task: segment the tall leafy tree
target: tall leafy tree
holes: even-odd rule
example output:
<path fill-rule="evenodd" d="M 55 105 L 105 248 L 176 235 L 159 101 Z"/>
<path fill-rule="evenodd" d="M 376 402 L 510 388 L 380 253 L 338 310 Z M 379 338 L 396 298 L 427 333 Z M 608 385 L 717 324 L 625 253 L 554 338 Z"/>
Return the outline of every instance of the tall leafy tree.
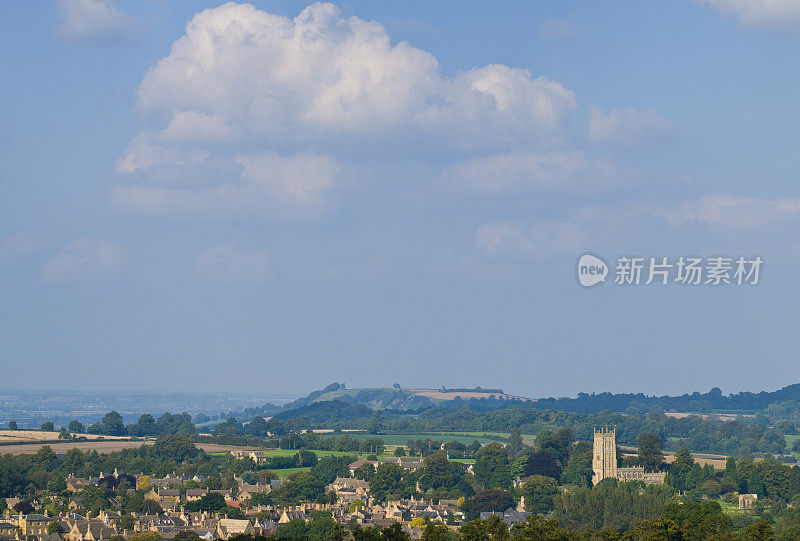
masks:
<path fill-rule="evenodd" d="M 550 450 L 543 450 L 530 453 L 524 466 L 524 476 L 537 475 L 541 475 L 554 478 L 560 478 L 562 470 L 555 455 Z"/>
<path fill-rule="evenodd" d="M 547 514 L 554 509 L 554 499 L 558 493 L 557 484 L 555 479 L 538 475 L 531 477 L 526 481 L 521 490 L 524 500 L 525 510 L 532 513 L 539 514 Z"/>
<path fill-rule="evenodd" d="M 476 461 L 473 469 L 476 481 L 485 489 L 492 488 L 500 488 L 505 489 L 511 486 L 512 478 L 508 454 L 506 448 L 502 445 L 498 443 L 491 443 L 480 450 L 476 456 Z"/>
<path fill-rule="evenodd" d="M 247 433 L 253 436 L 260 437 L 264 437 L 268 435 L 269 431 L 269 427 L 266 420 L 260 416 L 255 416 L 248 424 L 246 428 Z"/>
<path fill-rule="evenodd" d="M 516 503 L 513 498 L 507 491 L 499 489 L 486 489 L 478 492 L 471 498 L 465 502 L 465 510 L 470 517 L 475 518 L 479 516 L 481 512 L 502 512 L 506 510 L 510 507 L 514 507 Z"/>
<path fill-rule="evenodd" d="M 523 447 L 523 442 L 521 429 L 518 427 L 516 427 L 511 431 L 509 439 L 508 448 L 509 456 L 512 458 L 516 457 L 522 451 Z"/>
<path fill-rule="evenodd" d="M 659 471 L 665 461 L 663 453 L 663 442 L 658 434 L 650 432 L 646 432 L 639 435 L 637 439 L 638 453 L 638 458 L 641 465 L 648 471 Z"/>
<path fill-rule="evenodd" d="M 544 430 L 539 433 L 536 438 L 536 445 L 539 450 L 549 452 L 554 456 L 561 466 L 565 465 L 568 459 L 574 439 L 573 430 L 567 426 L 556 431 L 548 430 Z"/>
<path fill-rule="evenodd" d="M 681 447 L 676 453 L 675 458 L 669 469 L 669 482 L 676 490 L 685 490 L 693 487 L 687 487 L 687 481 L 693 469 L 696 464 L 689 450 L 685 447 Z"/>
<path fill-rule="evenodd" d="M 460 485 L 464 485 L 464 475 L 467 469 L 462 463 L 450 461 L 442 451 L 429 456 L 424 459 L 424 464 L 418 475 L 420 487 L 424 492 L 429 489 L 440 490 L 451 490 Z"/>

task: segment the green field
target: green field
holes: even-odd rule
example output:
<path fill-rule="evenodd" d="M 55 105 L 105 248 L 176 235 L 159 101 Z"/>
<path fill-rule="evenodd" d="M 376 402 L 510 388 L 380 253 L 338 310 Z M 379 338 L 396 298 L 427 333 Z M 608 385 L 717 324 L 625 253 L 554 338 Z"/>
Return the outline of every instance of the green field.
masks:
<path fill-rule="evenodd" d="M 721 500 L 715 500 L 721 507 L 726 513 L 739 513 L 738 504 L 734 504 Z"/>
<path fill-rule="evenodd" d="M 361 433 L 351 434 L 352 436 L 360 441 L 370 438 L 376 437 L 382 439 L 386 445 L 393 446 L 401 445 L 405 446 L 409 440 L 420 440 L 431 439 L 437 441 L 457 441 L 465 444 L 469 444 L 476 440 L 481 443 L 490 443 L 498 440 L 482 437 L 486 435 L 492 436 L 501 434 L 497 433 L 453 433 L 441 432 L 439 433 L 397 434 L 371 435 Z"/>
<path fill-rule="evenodd" d="M 800 460 L 800 453 L 791 451 L 792 447 L 796 441 L 800 440 L 800 435 L 784 435 L 785 438 L 788 452 L 790 452 L 796 457 Z"/>
<path fill-rule="evenodd" d="M 261 449 L 267 457 L 275 457 L 294 456 L 299 450 L 285 449 Z M 312 450 L 313 453 L 319 457 L 330 456 L 342 456 L 351 455 L 355 453 L 342 452 L 340 451 L 317 450 Z"/>
<path fill-rule="evenodd" d="M 296 468 L 292 468 L 280 469 L 268 470 L 275 474 L 281 478 L 286 478 L 295 473 L 300 472 L 310 472 L 312 468 L 308 467 L 300 467 Z"/>
<path fill-rule="evenodd" d="M 281 457 L 294 456 L 299 450 L 285 449 L 272 449 L 258 448 L 268 457 Z M 318 450 L 311 449 L 312 452 L 319 457 L 330 456 L 339 456 L 356 455 L 359 453 L 338 451 Z M 230 453 L 222 451 L 224 452 L 210 452 L 209 455 L 213 455 L 222 456 Z"/>

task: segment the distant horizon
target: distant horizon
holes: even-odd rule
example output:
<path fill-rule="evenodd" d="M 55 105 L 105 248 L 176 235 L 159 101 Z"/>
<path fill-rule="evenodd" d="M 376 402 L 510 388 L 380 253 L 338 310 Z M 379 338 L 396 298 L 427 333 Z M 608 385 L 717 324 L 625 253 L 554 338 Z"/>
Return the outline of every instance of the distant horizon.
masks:
<path fill-rule="evenodd" d="M 126 395 L 191 396 L 229 398 L 245 397 L 250 398 L 262 397 L 265 402 L 278 401 L 287 403 L 297 399 L 306 397 L 312 392 L 323 389 L 327 383 L 304 391 L 299 391 L 291 393 L 273 394 L 255 391 L 238 391 L 234 392 L 193 390 L 189 391 L 144 390 L 133 390 L 129 389 L 108 391 L 107 395 Z M 747 389 L 729 391 L 719 386 L 713 386 L 703 390 L 699 389 L 673 393 L 648 393 L 640 391 L 626 391 L 588 390 L 578 391 L 570 395 L 528 395 L 510 391 L 503 386 L 491 385 L 465 385 L 451 386 L 445 385 L 448 389 L 455 388 L 463 388 L 502 389 L 505 394 L 533 399 L 562 398 L 577 398 L 579 394 L 600 394 L 604 393 L 619 394 L 643 394 L 648 397 L 678 396 L 691 395 L 696 392 L 702 394 L 708 393 L 712 388 L 719 387 L 724 396 L 734 395 L 744 393 L 774 392 L 800 382 L 794 382 L 771 388 Z M 54 394 L 97 395 L 103 396 L 107 393 L 99 393 L 95 390 L 75 389 L 42 389 L 6 388 L 0 387 L 0 396 L 7 394 L 32 394 L 41 393 Z M 343 381 L 348 389 L 392 389 L 392 384 L 384 385 L 376 385 L 352 386 Z M 435 386 L 401 386 L 402 390 L 416 389 L 433 390 L 441 389 L 443 385 Z"/>

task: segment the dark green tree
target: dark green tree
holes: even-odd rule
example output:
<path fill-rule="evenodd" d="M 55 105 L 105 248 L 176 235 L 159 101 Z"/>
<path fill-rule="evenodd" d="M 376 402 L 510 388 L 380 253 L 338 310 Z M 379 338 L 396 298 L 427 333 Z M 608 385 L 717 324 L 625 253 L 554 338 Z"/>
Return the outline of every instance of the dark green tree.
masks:
<path fill-rule="evenodd" d="M 571 428 L 566 427 L 558 430 L 559 431 L 545 430 L 541 431 L 537 436 L 535 442 L 539 451 L 543 451 L 550 452 L 555 458 L 561 467 L 566 464 L 574 441 L 574 436 Z"/>
<path fill-rule="evenodd" d="M 404 530 L 399 522 L 396 522 L 390 526 L 383 529 L 381 533 L 381 539 L 384 541 L 410 541 L 411 538 L 409 534 Z"/>
<path fill-rule="evenodd" d="M 376 473 L 376 469 L 374 465 L 370 463 L 365 463 L 355 469 L 353 473 L 355 478 L 360 480 L 371 481 Z"/>
<path fill-rule="evenodd" d="M 423 466 L 418 473 L 419 484 L 423 491 L 430 489 L 440 489 L 449 490 L 460 484 L 463 480 L 466 468 L 463 464 L 456 462 L 451 462 L 442 451 L 424 458 L 423 462 Z"/>
<path fill-rule="evenodd" d="M 216 512 L 226 507 L 226 503 L 223 495 L 216 492 L 209 492 L 203 496 L 198 500 L 191 501 L 186 503 L 185 506 L 186 511 L 193 512 L 199 512 L 203 511 L 210 512 Z"/>
<path fill-rule="evenodd" d="M 163 510 L 158 502 L 152 499 L 144 499 L 142 503 L 141 512 L 148 515 L 158 515 L 164 512 Z M 191 503 L 196 503 L 194 502 L 188 502 Z"/>
<path fill-rule="evenodd" d="M 344 539 L 345 533 L 344 527 L 334 520 L 330 512 L 324 511 L 315 511 L 312 515 L 311 520 L 308 526 L 308 533 L 310 541 L 340 541 Z"/>
<path fill-rule="evenodd" d="M 562 471 L 555 453 L 551 450 L 543 450 L 530 453 L 524 465 L 523 470 L 525 476 L 538 475 L 555 478 L 560 478 Z"/>
<path fill-rule="evenodd" d="M 516 427 L 511 431 L 509 439 L 508 448 L 509 457 L 513 458 L 520 454 L 524 446 L 523 441 L 521 429 L 518 427 Z"/>
<path fill-rule="evenodd" d="M 521 492 L 524 497 L 525 510 L 532 513 L 543 515 L 553 511 L 555 507 L 554 499 L 558 493 L 557 484 L 555 479 L 538 475 L 534 475 L 526 480 L 522 488 Z"/>
<path fill-rule="evenodd" d="M 585 486 L 590 485 L 593 474 L 592 463 L 592 457 L 593 449 L 592 444 L 585 442 L 579 442 L 573 447 L 566 465 L 562 471 L 561 482 L 566 485 Z"/>
<path fill-rule="evenodd" d="M 491 488 L 495 488 L 506 489 L 510 487 L 512 481 L 512 477 L 507 449 L 502 444 L 496 443 L 492 443 L 482 448 L 477 454 L 475 464 L 473 468 L 475 479 L 479 485 L 486 489 Z"/>
<path fill-rule="evenodd" d="M 775 533 L 768 521 L 762 520 L 758 522 L 747 526 L 741 536 L 746 541 L 775 541 Z"/>
<path fill-rule="evenodd" d="M 173 536 L 173 541 L 202 541 L 198 533 L 192 530 L 182 530 Z"/>
<path fill-rule="evenodd" d="M 307 541 L 309 538 L 308 525 L 305 520 L 299 518 L 295 518 L 284 524 L 280 524 L 276 529 L 275 535 L 277 540 L 282 541 Z"/>
<path fill-rule="evenodd" d="M 637 439 L 638 453 L 639 464 L 644 467 L 646 471 L 659 471 L 664 463 L 663 446 L 663 442 L 658 434 L 650 432 L 646 432 L 639 435 Z"/>
<path fill-rule="evenodd" d="M 677 490 L 687 490 L 687 481 L 693 469 L 696 464 L 689 450 L 685 447 L 681 447 L 676 453 L 674 462 L 670 465 L 668 482 Z"/>
<path fill-rule="evenodd" d="M 465 510 L 470 518 L 477 518 L 481 512 L 502 512 L 506 510 L 510 507 L 515 507 L 515 502 L 513 498 L 507 491 L 499 489 L 486 489 L 478 492 L 471 498 L 465 502 Z"/>
<path fill-rule="evenodd" d="M 196 447 L 192 439 L 185 435 L 177 434 L 166 434 L 158 438 L 153 446 L 153 453 L 164 459 L 168 459 L 180 462 L 187 459 L 196 457 L 203 452 Z"/>
<path fill-rule="evenodd" d="M 338 477 L 350 477 L 350 472 L 348 465 L 353 459 L 349 456 L 328 456 L 320 459 L 313 468 L 314 473 L 326 484 L 330 484 Z"/>
<path fill-rule="evenodd" d="M 269 432 L 269 426 L 266 420 L 262 417 L 256 415 L 248 424 L 246 428 L 246 432 L 251 435 L 257 437 L 264 437 L 268 436 Z"/>

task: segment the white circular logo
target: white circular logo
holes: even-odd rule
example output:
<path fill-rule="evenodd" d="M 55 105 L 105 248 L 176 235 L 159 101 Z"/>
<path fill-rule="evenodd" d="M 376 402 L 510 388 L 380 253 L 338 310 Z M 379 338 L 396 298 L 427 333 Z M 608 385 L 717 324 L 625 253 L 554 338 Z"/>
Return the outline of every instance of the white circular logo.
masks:
<path fill-rule="evenodd" d="M 605 281 L 608 271 L 608 266 L 602 259 L 590 254 L 584 254 L 579 259 L 577 269 L 579 283 L 585 287 L 590 287 Z"/>

